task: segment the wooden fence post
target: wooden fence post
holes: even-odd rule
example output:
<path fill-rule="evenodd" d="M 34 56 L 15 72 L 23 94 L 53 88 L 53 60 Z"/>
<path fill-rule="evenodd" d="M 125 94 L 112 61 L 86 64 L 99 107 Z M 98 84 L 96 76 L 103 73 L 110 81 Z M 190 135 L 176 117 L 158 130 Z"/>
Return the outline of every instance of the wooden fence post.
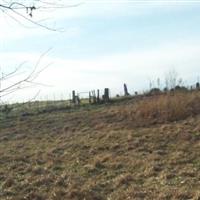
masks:
<path fill-rule="evenodd" d="M 96 104 L 96 93 L 94 89 L 92 92 L 93 99 L 93 103 Z"/>
<path fill-rule="evenodd" d="M 97 93 L 97 103 L 100 103 L 100 90 L 98 88 Z"/>
<path fill-rule="evenodd" d="M 91 92 L 89 92 L 89 104 L 91 104 Z"/>

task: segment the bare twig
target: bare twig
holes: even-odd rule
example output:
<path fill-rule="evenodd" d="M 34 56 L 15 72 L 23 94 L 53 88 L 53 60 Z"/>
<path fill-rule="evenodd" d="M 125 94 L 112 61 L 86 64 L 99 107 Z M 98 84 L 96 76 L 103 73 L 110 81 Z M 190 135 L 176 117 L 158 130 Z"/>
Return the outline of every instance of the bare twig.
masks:
<path fill-rule="evenodd" d="M 53 2 L 38 0 L 32 0 L 32 5 L 30 5 L 30 2 L 24 1 L 24 3 L 21 2 L 23 1 L 17 1 L 17 0 L 13 2 L 14 1 L 9 2 L 1 0 L 0 1 L 0 11 L 1 11 L 5 14 L 11 18 L 15 21 L 23 26 L 25 26 L 24 23 L 21 22 L 26 21 L 32 24 L 51 31 L 57 31 L 62 32 L 62 30 L 45 25 L 40 22 L 34 20 L 33 17 L 33 13 L 35 10 L 54 9 L 61 9 L 73 7 L 76 7 L 82 4 L 83 3 L 68 5 L 62 4 L 55 2 L 57 1 Z M 25 10 L 27 14 L 23 14 L 19 11 L 21 10 Z M 17 16 L 21 18 L 22 20 L 23 21 L 16 19 Z M 9 13 L 12 13 L 16 16 L 13 16 Z"/>
<path fill-rule="evenodd" d="M 41 69 L 39 69 L 39 65 L 41 62 L 43 58 L 51 49 L 52 48 L 50 48 L 40 56 L 33 69 L 26 77 L 21 79 L 18 81 L 16 81 L 5 87 L 3 87 L 2 82 L 7 80 L 11 78 L 14 78 L 20 74 L 20 71 L 19 71 L 24 64 L 25 63 L 23 63 L 12 71 L 13 72 L 5 73 L 1 73 L 0 77 L 0 99 L 3 97 L 15 92 L 18 90 L 23 89 L 26 87 L 38 85 L 42 86 L 46 86 L 50 87 L 50 85 L 45 84 L 37 82 L 35 82 L 35 80 L 45 69 L 51 65 L 51 63 L 47 64 L 46 66 Z M 1 72 L 1 69 L 0 71 Z"/>

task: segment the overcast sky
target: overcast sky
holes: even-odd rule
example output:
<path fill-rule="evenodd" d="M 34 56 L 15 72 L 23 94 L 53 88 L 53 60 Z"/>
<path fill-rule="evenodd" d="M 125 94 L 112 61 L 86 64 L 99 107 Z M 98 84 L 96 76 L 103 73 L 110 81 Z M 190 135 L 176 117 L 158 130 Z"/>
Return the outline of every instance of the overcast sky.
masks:
<path fill-rule="evenodd" d="M 17 22 L 4 13 L 0 12 L 0 65 L 3 71 L 8 72 L 24 62 L 23 72 L 29 73 L 41 55 L 49 49 L 51 49 L 42 59 L 39 65 L 41 69 L 49 63 L 52 64 L 38 76 L 37 81 L 50 86 L 39 86 L 21 91 L 4 99 L 12 101 L 26 101 L 40 89 L 39 99 L 64 98 L 68 98 L 72 89 L 82 92 L 107 87 L 111 88 L 112 94 L 123 94 L 123 83 L 127 83 L 130 93 L 137 91 L 142 91 L 148 89 L 150 80 L 163 79 L 166 73 L 172 70 L 176 70 L 181 78 L 185 79 L 185 84 L 190 84 L 195 83 L 200 75 L 200 1 L 141 1 L 111 1 L 107 0 L 101 1 L 86 1 L 77 7 L 44 11 L 35 11 L 33 18 L 35 20 L 42 20 L 41 23 L 51 27 L 63 31 L 50 31 L 33 25 L 17 17 Z"/>

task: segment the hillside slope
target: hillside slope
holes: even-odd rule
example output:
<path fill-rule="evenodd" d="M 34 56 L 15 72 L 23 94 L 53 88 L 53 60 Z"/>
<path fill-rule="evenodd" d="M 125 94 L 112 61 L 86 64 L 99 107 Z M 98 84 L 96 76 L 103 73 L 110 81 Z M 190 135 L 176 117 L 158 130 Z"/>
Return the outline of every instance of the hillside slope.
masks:
<path fill-rule="evenodd" d="M 0 199 L 6 199 L 19 200 L 23 199 L 32 200 L 60 200 L 64 199 L 91 200 L 149 199 L 191 199 L 200 200 L 200 115 L 189 116 L 185 116 L 185 119 L 169 122 L 160 121 L 156 124 L 154 120 L 140 125 L 132 116 L 131 107 L 133 102 L 129 101 L 114 105 L 100 106 L 89 109 L 78 110 L 73 112 L 60 111 L 29 116 L 25 116 L 10 118 L 3 122 L 0 129 Z"/>

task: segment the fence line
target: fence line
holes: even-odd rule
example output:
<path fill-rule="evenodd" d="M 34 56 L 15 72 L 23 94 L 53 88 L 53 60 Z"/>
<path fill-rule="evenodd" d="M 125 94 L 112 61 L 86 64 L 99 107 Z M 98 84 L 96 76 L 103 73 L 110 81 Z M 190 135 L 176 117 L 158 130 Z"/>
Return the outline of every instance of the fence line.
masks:
<path fill-rule="evenodd" d="M 103 94 L 99 89 L 95 90 L 86 91 L 80 92 L 76 92 L 74 89 L 71 94 L 66 95 L 62 93 L 58 95 L 57 94 L 53 94 L 51 99 L 50 95 L 36 97 L 38 98 L 31 101 L 24 101 L 21 103 L 17 103 L 11 104 L 5 103 L 0 105 L 0 114 L 4 113 L 9 114 L 11 111 L 16 112 L 20 112 L 24 114 L 25 115 L 29 113 L 47 112 L 57 110 L 61 110 L 75 108 L 73 107 L 90 104 L 94 104 L 109 103 L 110 100 L 114 100 L 111 97 L 111 90 L 108 88 L 104 88 Z M 187 87 L 181 86 L 183 87 L 178 86 L 170 90 L 182 89 L 190 91 L 193 90 L 200 89 L 200 85 L 197 81 L 197 83 L 186 88 Z M 124 84 L 124 95 L 121 96 L 117 95 L 116 98 L 125 97 L 125 98 L 129 96 L 132 97 L 137 96 L 140 94 L 138 92 L 134 92 L 133 96 L 129 94 L 128 89 L 126 84 Z M 158 88 L 152 88 L 151 90 L 147 92 L 142 92 L 144 93 L 140 95 L 148 95 L 146 94 L 152 95 L 157 93 L 158 92 L 167 92 Z M 84 98 L 81 98 L 81 95 L 85 95 Z"/>

